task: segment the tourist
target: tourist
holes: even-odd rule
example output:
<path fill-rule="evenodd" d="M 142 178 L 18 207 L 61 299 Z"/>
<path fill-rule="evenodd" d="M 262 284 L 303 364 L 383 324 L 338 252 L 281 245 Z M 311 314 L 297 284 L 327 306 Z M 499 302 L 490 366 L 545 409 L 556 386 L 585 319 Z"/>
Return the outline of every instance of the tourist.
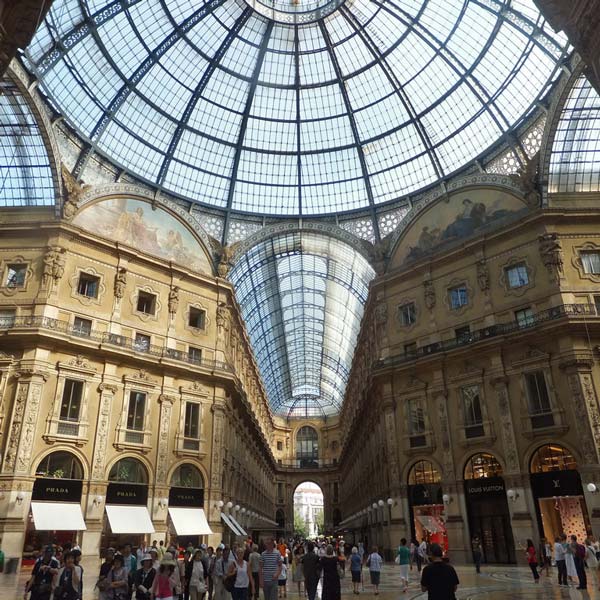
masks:
<path fill-rule="evenodd" d="M 81 585 L 83 572 L 81 567 L 75 564 L 75 556 L 71 550 L 63 555 L 64 566 L 60 569 L 55 577 L 55 581 L 56 585 L 54 589 L 53 596 L 54 600 L 79 600 L 81 597 Z"/>
<path fill-rule="evenodd" d="M 586 565 L 592 575 L 592 578 L 596 580 L 596 584 L 600 590 L 600 580 L 598 577 L 598 569 L 600 565 L 598 560 L 596 556 L 595 548 L 592 539 L 588 537 L 585 541 L 584 545 L 586 549 L 585 562 Z"/>
<path fill-rule="evenodd" d="M 308 596 L 308 600 L 315 600 L 316 596 L 317 588 L 320 576 L 320 560 L 318 556 L 315 552 L 315 547 L 313 542 L 308 542 L 307 547 L 307 552 L 303 555 L 301 560 L 303 568 L 303 572 L 305 581 L 305 590 Z"/>
<path fill-rule="evenodd" d="M 428 600 L 456 600 L 456 591 L 459 584 L 459 580 L 455 570 L 452 566 L 443 561 L 443 551 L 440 545 L 433 543 L 430 549 L 432 560 L 423 570 L 421 577 L 421 588 L 423 592 L 428 591 Z"/>
<path fill-rule="evenodd" d="M 248 600 L 249 587 L 252 597 L 254 594 L 254 581 L 252 577 L 252 572 L 249 563 L 244 560 L 244 548 L 241 547 L 237 549 L 235 559 L 228 572 L 230 576 L 235 575 L 235 580 L 232 592 L 232 596 L 233 600 Z"/>
<path fill-rule="evenodd" d="M 323 575 L 322 595 L 320 600 L 340 600 L 341 596 L 341 592 L 340 579 L 338 571 L 338 560 L 334 553 L 334 549 L 331 544 L 326 546 L 325 556 L 320 558 L 320 563 Z"/>
<path fill-rule="evenodd" d="M 162 561 L 163 558 L 166 551 L 165 545 L 164 544 L 164 540 L 160 540 L 158 548 L 157 547 L 159 559 Z"/>
<path fill-rule="evenodd" d="M 417 555 L 418 561 L 417 566 L 419 571 L 421 570 L 421 566 L 427 564 L 428 560 L 428 551 L 427 542 L 425 538 L 423 538 L 418 546 L 417 551 Z"/>
<path fill-rule="evenodd" d="M 471 543 L 472 549 L 473 559 L 476 569 L 476 573 L 480 574 L 482 555 L 482 548 L 479 536 L 475 535 L 473 538 Z"/>
<path fill-rule="evenodd" d="M 278 598 L 286 598 L 287 596 L 287 565 L 284 559 L 281 568 L 279 575 L 278 582 Z"/>
<path fill-rule="evenodd" d="M 303 571 L 302 558 L 304 554 L 304 546 L 299 543 L 294 552 L 293 559 L 293 575 L 292 580 L 297 583 L 298 595 L 300 596 L 302 593 L 302 585 L 304 581 L 304 575 Z"/>
<path fill-rule="evenodd" d="M 561 542 L 565 551 L 565 559 L 567 575 L 568 583 L 574 583 L 577 575 L 574 558 L 574 551 L 572 545 L 568 543 L 566 534 L 561 534 Z"/>
<path fill-rule="evenodd" d="M 359 595 L 359 586 L 361 579 L 362 561 L 357 547 L 353 547 L 351 553 L 350 564 L 350 568 L 353 587 L 353 593 Z"/>
<path fill-rule="evenodd" d="M 60 567 L 59 561 L 53 556 L 54 552 L 52 545 L 46 546 L 42 555 L 36 561 L 32 570 L 30 578 L 25 587 L 25 598 L 31 592 L 31 600 L 49 600 L 52 592 L 52 583 L 54 578 L 58 572 Z"/>
<path fill-rule="evenodd" d="M 564 547 L 561 541 L 559 536 L 555 537 L 554 550 L 554 555 L 557 569 L 558 573 L 558 582 L 559 586 L 568 586 L 567 575 L 566 560 L 566 552 Z"/>
<path fill-rule="evenodd" d="M 206 570 L 208 587 L 207 594 L 207 600 L 212 600 L 214 592 L 214 582 L 213 578 L 214 574 L 214 567 L 216 559 L 216 555 L 213 547 L 208 545 L 206 552 L 206 562 L 203 561 L 203 566 L 204 564 Z"/>
<path fill-rule="evenodd" d="M 398 562 L 400 569 L 400 576 L 401 582 L 403 586 L 403 592 L 407 592 L 409 581 L 410 551 L 407 545 L 407 540 L 402 537 L 400 545 L 397 552 L 398 556 Z"/>
<path fill-rule="evenodd" d="M 174 591 L 176 586 L 176 580 L 175 576 L 177 565 L 176 561 L 170 556 L 168 552 L 164 552 L 164 557 L 161 561 L 159 569 L 153 581 L 151 592 L 151 596 L 152 600 L 175 600 L 176 596 Z"/>
<path fill-rule="evenodd" d="M 251 548 L 251 551 L 248 557 L 248 561 L 250 564 L 252 576 L 254 583 L 254 595 L 253 593 L 254 600 L 258 600 L 259 597 L 260 583 L 259 573 L 260 569 L 260 555 L 258 552 L 258 546 L 254 543 Z"/>
<path fill-rule="evenodd" d="M 259 580 L 260 586 L 263 590 L 264 600 L 276 600 L 278 595 L 278 581 L 283 563 L 283 559 L 279 550 L 275 547 L 275 543 L 273 537 L 266 537 L 265 544 L 266 549 L 262 552 L 260 561 Z"/>
<path fill-rule="evenodd" d="M 133 587 L 136 600 L 150 600 L 151 591 L 154 578 L 156 575 L 156 571 L 153 566 L 153 561 L 152 556 L 149 554 L 142 555 L 139 562 L 141 566 L 135 573 L 133 577 Z"/>
<path fill-rule="evenodd" d="M 225 546 L 222 550 L 220 555 L 215 562 L 215 600 L 230 600 L 230 592 L 225 588 L 224 579 L 235 559 L 233 557 L 228 546 Z"/>
<path fill-rule="evenodd" d="M 374 586 L 375 590 L 374 594 L 377 595 L 379 594 L 378 587 L 379 589 L 381 569 L 383 564 L 383 558 L 379 555 L 377 546 L 374 546 L 372 551 L 367 560 L 367 565 L 369 569 L 370 577 L 370 583 Z"/>
<path fill-rule="evenodd" d="M 571 544 L 573 551 L 573 555 L 575 567 L 579 583 L 577 587 L 580 590 L 587 589 L 587 576 L 585 570 L 585 566 L 586 548 L 584 545 L 577 543 L 577 535 L 571 535 Z"/>
<path fill-rule="evenodd" d="M 122 546 L 121 552 L 123 559 L 124 563 L 124 567 L 128 575 L 133 575 L 137 569 L 137 561 L 135 556 L 132 552 L 132 547 L 130 543 L 127 543 Z"/>
<path fill-rule="evenodd" d="M 186 570 L 185 574 L 189 600 L 201 600 L 207 589 L 207 573 L 202 559 L 203 555 L 202 548 L 194 550 L 192 559 L 186 563 Z"/>
<path fill-rule="evenodd" d="M 551 546 L 545 537 L 542 537 L 540 540 L 539 550 L 540 566 L 540 575 L 545 571 L 546 576 L 550 576 L 550 570 L 552 555 L 552 550 Z"/>
<path fill-rule="evenodd" d="M 537 568 L 538 564 L 535 547 L 532 540 L 528 539 L 526 549 L 526 556 L 528 564 L 532 572 L 534 579 L 535 583 L 539 583 L 539 579 L 540 577 Z"/>
<path fill-rule="evenodd" d="M 104 562 L 101 565 L 97 582 L 95 587 L 99 590 L 98 600 L 110 600 L 111 597 L 108 585 L 107 576 L 112 567 L 115 550 L 114 548 L 108 548 L 105 552 Z"/>
<path fill-rule="evenodd" d="M 124 566 L 124 560 L 122 555 L 118 553 L 114 555 L 112 566 L 107 576 L 108 588 L 110 592 L 108 595 L 109 600 L 127 600 L 132 596 L 129 592 L 129 584 L 126 570 Z"/>
<path fill-rule="evenodd" d="M 280 538 L 279 542 L 277 547 L 282 557 L 284 562 L 287 562 L 287 546 L 283 538 Z"/>
<path fill-rule="evenodd" d="M 186 576 L 188 566 L 191 562 L 193 552 L 193 548 L 191 549 L 186 549 L 183 554 L 183 560 L 176 559 L 177 565 L 177 569 L 179 573 L 180 582 L 183 595 L 182 600 L 189 600 L 189 580 Z M 197 549 L 200 553 L 200 558 L 202 557 L 202 553 L 201 549 Z"/>

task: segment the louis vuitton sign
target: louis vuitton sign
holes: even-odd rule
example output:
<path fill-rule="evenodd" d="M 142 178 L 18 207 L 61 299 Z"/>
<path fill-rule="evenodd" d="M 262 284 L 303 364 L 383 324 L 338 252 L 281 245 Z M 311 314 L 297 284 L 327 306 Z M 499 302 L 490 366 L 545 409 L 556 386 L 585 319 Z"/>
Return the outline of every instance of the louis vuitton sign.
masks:
<path fill-rule="evenodd" d="M 552 471 L 544 473 L 531 474 L 531 483 L 533 494 L 538 498 L 545 498 L 565 496 L 579 496 L 583 495 L 583 490 L 579 473 L 574 470 L 566 470 L 562 471 Z"/>

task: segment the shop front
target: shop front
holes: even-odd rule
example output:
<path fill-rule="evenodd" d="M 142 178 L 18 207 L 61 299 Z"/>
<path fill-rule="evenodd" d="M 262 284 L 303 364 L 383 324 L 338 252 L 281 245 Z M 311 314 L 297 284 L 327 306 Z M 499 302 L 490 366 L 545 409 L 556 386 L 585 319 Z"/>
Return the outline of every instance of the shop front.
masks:
<path fill-rule="evenodd" d="M 445 521 L 443 497 L 443 493 L 439 471 L 428 461 L 420 461 L 410 469 L 408 481 L 408 498 L 412 535 L 420 542 L 425 539 L 428 543 L 438 543 L 446 552 L 448 549 L 448 539 Z"/>
<path fill-rule="evenodd" d="M 493 455 L 487 454 L 478 454 L 471 457 L 465 467 L 464 475 L 465 479 L 465 500 L 467 511 L 470 536 L 472 540 L 477 535 L 480 540 L 483 552 L 483 562 L 502 564 L 515 564 L 516 561 L 510 514 L 501 466 Z"/>
<path fill-rule="evenodd" d="M 540 534 L 552 541 L 558 535 L 564 532 L 567 536 L 576 535 L 579 540 L 583 540 L 591 531 L 591 527 L 580 475 L 578 471 L 576 461 L 568 449 L 556 444 L 551 444 L 540 447 L 534 454 L 531 461 L 530 472 L 531 487 L 536 507 L 536 513 Z"/>
<path fill-rule="evenodd" d="M 36 470 L 37 476 L 33 486 L 32 497 L 28 519 L 24 547 L 24 559 L 28 558 L 45 545 L 52 544 L 63 546 L 67 543 L 74 544 L 78 541 L 78 532 L 86 530 L 81 505 L 83 482 L 83 470 L 80 462 L 72 453 L 59 451 L 50 454 L 43 459 Z"/>

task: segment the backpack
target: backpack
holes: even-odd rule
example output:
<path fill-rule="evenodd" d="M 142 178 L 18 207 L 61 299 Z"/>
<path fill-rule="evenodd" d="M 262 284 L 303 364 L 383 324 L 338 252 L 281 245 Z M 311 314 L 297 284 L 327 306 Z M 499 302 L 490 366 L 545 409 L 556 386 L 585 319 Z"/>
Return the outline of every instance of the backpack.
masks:
<path fill-rule="evenodd" d="M 576 556 L 581 559 L 585 559 L 586 553 L 586 547 L 581 544 L 576 544 Z"/>

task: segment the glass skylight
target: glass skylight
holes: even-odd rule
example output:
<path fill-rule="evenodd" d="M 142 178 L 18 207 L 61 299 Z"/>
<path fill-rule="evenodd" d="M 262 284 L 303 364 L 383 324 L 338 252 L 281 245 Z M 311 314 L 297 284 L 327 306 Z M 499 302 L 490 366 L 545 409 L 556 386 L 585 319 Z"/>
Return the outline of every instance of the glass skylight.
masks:
<path fill-rule="evenodd" d="M 272 408 L 277 413 L 292 417 L 325 416 L 338 413 L 341 407 L 370 282 L 375 273 L 364 257 L 343 242 L 321 235 L 303 232 L 291 233 L 264 241 L 250 249 L 236 264 L 230 274 Z"/>
<path fill-rule="evenodd" d="M 564 35 L 554 33 L 544 22 L 531 0 L 130 0 L 56 0 L 23 58 L 54 106 L 94 149 L 147 182 L 177 195 L 227 211 L 279 215 L 319 215 L 374 207 L 402 198 L 457 171 L 502 140 L 529 112 L 557 75 L 567 47 Z"/>

